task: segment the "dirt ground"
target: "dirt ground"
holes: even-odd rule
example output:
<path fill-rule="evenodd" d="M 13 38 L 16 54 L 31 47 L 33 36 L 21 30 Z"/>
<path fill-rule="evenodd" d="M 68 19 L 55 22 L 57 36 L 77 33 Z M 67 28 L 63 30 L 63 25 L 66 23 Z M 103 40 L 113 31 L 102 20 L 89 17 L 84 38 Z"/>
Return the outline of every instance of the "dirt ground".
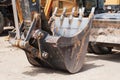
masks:
<path fill-rule="evenodd" d="M 19 49 L 20 48 L 13 47 L 10 45 L 8 41 L 5 41 L 6 35 L 7 37 L 7 33 L 5 30 L 1 36 L 0 34 L 0 80 L 108 80 L 120 80 L 120 73 L 119 75 L 120 69 L 120 52 L 118 51 L 112 53 L 114 54 L 104 55 L 100 55 L 88 54 L 86 55 L 86 59 L 85 64 L 83 68 L 79 73 L 75 74 L 71 74 L 61 71 L 49 69 L 44 68 L 40 68 L 34 67 L 28 63 L 26 56 L 23 50 Z"/>

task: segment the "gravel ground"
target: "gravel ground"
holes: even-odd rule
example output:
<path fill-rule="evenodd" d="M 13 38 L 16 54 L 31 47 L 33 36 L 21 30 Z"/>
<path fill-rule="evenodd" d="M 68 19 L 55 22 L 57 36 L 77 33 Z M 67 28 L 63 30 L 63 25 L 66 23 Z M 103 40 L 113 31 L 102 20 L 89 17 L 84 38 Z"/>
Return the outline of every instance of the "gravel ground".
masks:
<path fill-rule="evenodd" d="M 83 68 L 80 73 L 74 74 L 70 74 L 65 72 L 49 69 L 44 68 L 40 68 L 34 67 L 28 63 L 26 56 L 23 50 L 19 49 L 20 48 L 13 47 L 8 43 L 10 42 L 5 41 L 6 33 L 4 32 L 0 37 L 0 80 L 102 80 L 120 80 L 120 73 L 119 75 L 120 69 L 120 53 L 119 51 L 113 52 L 115 54 L 105 55 L 100 55 L 88 54 L 86 55 L 86 59 L 85 64 Z"/>

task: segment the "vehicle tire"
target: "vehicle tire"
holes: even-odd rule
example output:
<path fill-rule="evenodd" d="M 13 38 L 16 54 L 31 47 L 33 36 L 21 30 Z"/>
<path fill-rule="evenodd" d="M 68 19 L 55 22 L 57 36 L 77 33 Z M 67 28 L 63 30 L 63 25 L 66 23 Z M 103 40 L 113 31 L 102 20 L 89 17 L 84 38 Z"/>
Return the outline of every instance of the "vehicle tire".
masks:
<path fill-rule="evenodd" d="M 38 67 L 42 66 L 41 65 L 39 60 L 41 60 L 39 58 L 35 57 L 32 56 L 31 53 L 30 53 L 26 51 L 25 51 L 28 61 L 31 65 Z"/>
<path fill-rule="evenodd" d="M 2 13 L 0 11 L 0 33 L 4 32 L 3 31 L 4 25 L 4 18 Z"/>
<path fill-rule="evenodd" d="M 112 52 L 112 48 L 111 47 L 107 47 L 99 46 L 96 44 L 92 44 L 91 43 L 92 49 L 94 52 L 94 53 L 99 55 L 110 54 Z"/>
<path fill-rule="evenodd" d="M 94 53 L 94 51 L 93 51 L 91 43 L 89 41 L 88 48 L 87 49 L 88 53 Z"/>

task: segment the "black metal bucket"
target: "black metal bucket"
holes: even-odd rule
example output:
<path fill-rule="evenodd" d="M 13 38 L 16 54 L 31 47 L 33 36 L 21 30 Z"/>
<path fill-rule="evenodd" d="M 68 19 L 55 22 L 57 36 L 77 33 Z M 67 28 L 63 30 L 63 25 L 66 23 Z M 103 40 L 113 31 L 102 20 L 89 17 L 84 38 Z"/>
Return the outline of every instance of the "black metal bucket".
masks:
<path fill-rule="evenodd" d="M 85 18 L 85 19 L 83 18 L 81 22 L 81 26 L 80 24 L 78 28 L 78 26 L 73 28 L 72 27 L 70 28 L 65 28 L 65 26 L 61 26 L 63 27 L 58 29 L 60 30 L 56 31 L 57 30 L 56 28 L 58 27 L 55 27 L 55 31 L 54 29 L 55 35 L 53 36 L 47 35 L 46 37 L 40 40 L 41 54 L 47 53 L 48 55 L 48 57 L 46 58 L 42 58 L 45 60 L 38 59 L 40 58 L 35 58 L 35 57 L 31 59 L 30 54 L 30 53 L 27 53 L 26 52 L 29 62 L 33 65 L 38 66 L 42 66 L 51 67 L 55 69 L 60 69 L 68 71 L 71 73 L 75 73 L 79 71 L 82 67 L 84 62 L 85 55 L 86 53 L 89 40 L 90 28 L 91 22 L 89 18 Z M 72 34 L 66 35 L 68 34 L 64 35 L 62 33 L 63 29 L 68 29 L 69 31 L 68 30 L 69 34 L 71 30 Z M 73 24 L 74 22 L 75 21 L 77 20 L 73 20 Z M 59 24 L 54 25 L 56 26 Z M 35 54 L 33 53 L 31 53 L 31 54 Z M 57 24 L 57 19 L 56 22 Z M 37 62 L 36 64 L 34 63 Z M 75 34 L 74 32 L 75 30 Z M 66 19 L 67 21 L 67 18 Z"/>
<path fill-rule="evenodd" d="M 85 56 L 86 53 L 89 40 L 89 36 L 90 32 L 92 18 L 94 11 L 95 10 L 92 10 L 90 16 L 86 18 L 83 17 L 84 10 L 80 9 L 79 10 L 79 16 L 75 17 L 74 18 L 75 9 L 74 7 L 69 17 L 66 17 L 65 15 L 66 9 L 63 9 L 63 12 L 61 16 L 60 17 L 56 17 L 56 14 L 57 10 L 56 10 L 53 12 L 53 16 L 50 18 L 49 22 L 46 23 L 50 24 L 46 26 L 46 24 L 42 14 L 44 14 L 44 11 L 42 10 L 36 14 L 30 16 L 31 13 L 27 12 L 25 13 L 26 17 L 23 19 L 25 19 L 23 23 L 26 24 L 28 24 L 29 23 L 29 25 L 27 25 L 21 26 L 19 31 L 20 31 L 21 40 L 17 40 L 14 37 L 15 43 L 11 43 L 14 45 L 15 44 L 16 46 L 21 48 L 25 50 L 28 60 L 32 65 L 37 66 L 50 67 L 54 69 L 59 69 L 67 71 L 71 73 L 74 73 L 79 72 L 83 65 Z M 29 17 L 33 18 L 31 17 L 34 16 L 32 22 L 29 18 Z M 50 35 L 49 31 L 53 32 L 52 33 L 52 35 Z M 38 28 L 37 23 L 41 25 Z M 43 29 L 48 29 L 46 28 L 50 28 L 48 31 Z M 30 8 L 27 8 L 27 11 L 29 10 L 30 12 Z M 24 7 L 29 7 L 25 5 L 24 3 Z M 20 29 L 24 26 L 23 30 Z M 29 22 L 28 22 L 26 21 L 31 21 L 30 23 Z M 24 36 L 23 40 L 22 37 L 22 36 Z M 39 23 L 41 20 L 41 24 Z M 42 13 L 41 14 L 41 15 L 38 14 Z M 26 34 L 27 32 L 27 36 Z M 13 40 L 12 42 L 14 42 Z M 26 20 L 27 19 L 29 20 Z M 28 28 L 30 29 L 27 29 Z"/>

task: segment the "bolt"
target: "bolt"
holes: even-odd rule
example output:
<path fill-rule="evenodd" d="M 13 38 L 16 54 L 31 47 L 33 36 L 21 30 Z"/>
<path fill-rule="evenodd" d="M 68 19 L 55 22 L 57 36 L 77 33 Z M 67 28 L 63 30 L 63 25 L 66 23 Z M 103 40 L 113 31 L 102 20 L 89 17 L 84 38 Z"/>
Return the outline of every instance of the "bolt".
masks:
<path fill-rule="evenodd" d="M 47 59 L 48 57 L 48 53 L 47 52 L 43 52 L 42 55 L 43 58 Z"/>

